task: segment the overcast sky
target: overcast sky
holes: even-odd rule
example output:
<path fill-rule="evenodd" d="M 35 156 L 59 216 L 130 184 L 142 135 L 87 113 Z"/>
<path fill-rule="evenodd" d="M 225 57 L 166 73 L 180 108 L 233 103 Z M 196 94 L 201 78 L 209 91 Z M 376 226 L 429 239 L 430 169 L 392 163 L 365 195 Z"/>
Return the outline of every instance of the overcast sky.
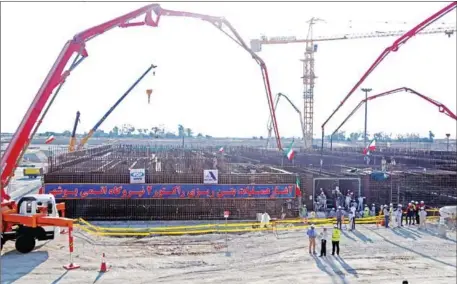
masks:
<path fill-rule="evenodd" d="M 108 132 L 113 126 L 128 123 L 144 129 L 162 124 L 175 132 L 179 123 L 197 132 L 222 137 L 230 136 L 245 137 L 266 135 L 268 108 L 259 67 L 247 52 L 210 24 L 195 19 L 162 17 L 158 28 L 140 27 L 112 30 L 89 42 L 87 46 L 89 57 L 71 74 L 39 130 L 71 131 L 76 111 L 81 111 L 81 122 L 78 132 L 89 131 L 108 109 L 152 63 L 158 65 L 156 76 L 148 75 L 103 124 L 100 128 Z M 16 129 L 65 42 L 78 32 L 141 7 L 145 3 L 1 3 L 1 132 L 12 132 Z M 223 3 L 162 3 L 164 8 L 188 11 L 226 17 L 247 42 L 263 33 L 269 36 L 284 35 L 306 36 L 308 18 L 318 17 L 328 21 L 315 26 L 315 36 L 351 33 L 408 29 L 443 7 L 445 3 L 387 3 Z M 373 88 L 373 94 L 404 86 L 409 87 L 444 104 L 456 113 L 456 35 L 451 38 L 441 34 L 416 36 L 397 52 L 389 55 L 362 86 Z M 396 38 L 371 38 L 373 39 L 326 42 L 319 45 L 316 55 L 315 119 L 314 126 L 315 137 L 320 137 L 320 126 L 382 51 L 393 42 Z M 398 93 L 389 97 L 380 98 L 369 105 L 368 126 L 370 132 L 384 131 L 391 133 L 416 132 L 426 136 L 430 129 L 440 138 L 447 132 L 456 137 L 456 121 L 440 113 L 436 107 L 408 93 Z M 273 93 L 286 93 L 302 110 L 303 106 L 302 63 L 304 44 L 265 46 L 260 54 L 269 68 Z M 300 136 L 300 126 L 297 114 L 284 102 L 278 106 L 277 116 L 281 136 Z M 328 124 L 326 132 L 331 132 L 365 95 L 358 90 Z M 364 125 L 362 108 L 342 129 L 348 132 L 362 130 Z M 438 22 L 456 24 L 455 10 Z M 154 90 L 150 106 L 145 92 L 149 87 Z M 347 24 L 352 20 L 352 28 Z"/>

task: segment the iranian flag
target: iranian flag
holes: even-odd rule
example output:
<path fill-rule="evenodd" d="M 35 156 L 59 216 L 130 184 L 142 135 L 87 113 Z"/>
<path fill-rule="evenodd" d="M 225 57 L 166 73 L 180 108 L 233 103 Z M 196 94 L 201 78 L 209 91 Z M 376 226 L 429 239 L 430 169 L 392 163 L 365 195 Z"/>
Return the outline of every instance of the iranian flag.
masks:
<path fill-rule="evenodd" d="M 292 161 L 295 155 L 295 151 L 292 148 L 294 141 L 293 139 L 292 141 L 288 148 L 285 152 L 285 154 L 289 161 Z"/>
<path fill-rule="evenodd" d="M 55 139 L 55 138 L 52 134 L 50 137 L 46 139 L 45 144 L 49 144 L 53 142 Z"/>
<path fill-rule="evenodd" d="M 371 151 L 372 152 L 376 150 L 376 142 L 374 138 L 366 148 L 364 148 L 363 154 L 365 155 L 369 155 Z"/>
<path fill-rule="evenodd" d="M 219 153 L 223 153 L 224 152 L 224 148 L 222 147 L 220 147 L 218 151 Z"/>
<path fill-rule="evenodd" d="M 296 195 L 297 197 L 302 196 L 301 190 L 300 187 L 300 180 L 298 176 L 296 178 Z"/>

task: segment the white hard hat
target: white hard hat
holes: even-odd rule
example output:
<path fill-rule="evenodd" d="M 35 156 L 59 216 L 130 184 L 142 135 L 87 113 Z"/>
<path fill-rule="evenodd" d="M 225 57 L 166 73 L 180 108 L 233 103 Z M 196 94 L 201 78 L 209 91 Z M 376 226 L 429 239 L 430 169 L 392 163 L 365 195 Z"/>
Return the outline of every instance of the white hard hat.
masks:
<path fill-rule="evenodd" d="M 390 203 L 390 206 L 393 206 L 393 203 Z"/>
<path fill-rule="evenodd" d="M 419 202 L 422 203 L 424 203 L 424 201 Z"/>
<path fill-rule="evenodd" d="M 398 207 L 402 207 L 402 204 L 398 204 Z"/>

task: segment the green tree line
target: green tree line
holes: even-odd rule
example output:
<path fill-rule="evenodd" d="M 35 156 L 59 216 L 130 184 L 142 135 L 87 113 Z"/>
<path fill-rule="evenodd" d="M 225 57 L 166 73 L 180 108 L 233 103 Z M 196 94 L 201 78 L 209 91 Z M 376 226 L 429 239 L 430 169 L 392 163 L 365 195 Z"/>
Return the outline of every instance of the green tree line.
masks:
<path fill-rule="evenodd" d="M 177 128 L 177 132 L 168 131 L 163 127 L 154 126 L 150 128 L 138 128 L 132 125 L 128 124 L 124 124 L 124 125 L 112 127 L 114 128 L 109 131 L 99 129 L 94 133 L 92 137 L 105 138 L 157 138 L 155 139 L 165 138 L 169 139 L 186 137 L 187 138 L 212 138 L 212 136 L 199 133 L 195 134 L 193 130 L 180 124 Z M 71 137 L 71 131 L 67 130 L 61 132 L 55 132 L 49 131 L 41 133 L 37 135 L 43 137 L 48 137 L 52 135 L 56 137 Z M 86 131 L 83 136 L 87 135 Z"/>
<path fill-rule="evenodd" d="M 393 135 L 390 133 L 381 132 L 377 132 L 371 135 L 367 132 L 367 140 L 375 139 L 380 142 L 433 142 L 435 135 L 432 131 L 429 131 L 428 137 L 422 137 L 416 133 L 409 133 Z M 352 132 L 348 134 L 344 131 L 340 131 L 336 133 L 332 136 L 333 141 L 360 141 L 364 140 L 364 132 Z M 332 138 L 328 134 L 325 139 L 329 140 Z"/>

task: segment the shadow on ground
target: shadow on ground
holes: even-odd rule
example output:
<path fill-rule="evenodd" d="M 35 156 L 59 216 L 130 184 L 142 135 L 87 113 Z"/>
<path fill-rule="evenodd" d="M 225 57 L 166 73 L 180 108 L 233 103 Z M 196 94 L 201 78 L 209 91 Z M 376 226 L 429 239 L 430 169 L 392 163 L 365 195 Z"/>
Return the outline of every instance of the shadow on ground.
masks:
<path fill-rule="evenodd" d="M 457 243 L 457 241 L 456 239 L 450 238 L 447 236 L 440 235 L 437 229 L 432 228 L 428 228 L 426 229 L 421 229 L 421 232 L 425 234 L 426 234 L 443 239 L 444 240 L 450 241 L 456 243 Z"/>
<path fill-rule="evenodd" d="M 420 235 L 416 235 L 412 232 L 409 230 L 405 229 L 401 227 L 400 228 L 396 227 L 398 228 L 393 228 L 392 231 L 393 233 L 406 239 L 418 240 L 417 239 L 416 237 L 421 237 Z"/>
<path fill-rule="evenodd" d="M 355 242 L 356 242 L 356 239 L 349 235 L 345 230 L 341 230 L 341 233 L 347 238 Z"/>
<path fill-rule="evenodd" d="M 323 257 L 321 258 L 314 255 L 313 254 L 313 258 L 315 261 L 317 266 L 320 270 L 324 272 L 329 276 L 332 281 L 332 283 L 336 283 L 333 273 L 329 270 L 329 267 L 323 262 L 326 261 L 328 256 L 327 257 Z"/>
<path fill-rule="evenodd" d="M 27 254 L 23 254 L 18 252 L 14 250 L 6 253 L 1 257 L 1 277 L 2 283 L 12 283 L 16 281 L 22 277 L 28 274 L 32 271 L 38 266 L 46 261 L 49 257 L 48 252 L 42 251 L 34 251 Z"/>
<path fill-rule="evenodd" d="M 355 230 L 351 232 L 353 233 L 353 234 L 363 242 L 366 243 L 373 243 L 373 240 L 370 238 L 366 236 L 362 233 L 359 231 Z"/>
<path fill-rule="evenodd" d="M 433 261 L 440 263 L 444 265 L 449 266 L 456 268 L 457 266 L 453 264 L 445 262 L 435 258 L 419 252 L 407 247 L 401 245 L 388 239 L 380 234 L 374 230 L 372 229 L 368 229 L 380 237 L 385 241 L 391 244 L 416 254 Z"/>
<path fill-rule="evenodd" d="M 348 283 L 345 273 L 340 269 L 335 261 L 335 258 L 339 258 L 339 256 L 335 257 L 333 256 L 329 256 L 327 259 L 327 261 L 329 265 L 333 270 L 335 274 L 339 277 L 344 284 Z"/>
<path fill-rule="evenodd" d="M 336 259 L 347 272 L 357 278 L 358 278 L 358 274 L 356 270 L 347 263 L 342 258 L 338 256 Z"/>

